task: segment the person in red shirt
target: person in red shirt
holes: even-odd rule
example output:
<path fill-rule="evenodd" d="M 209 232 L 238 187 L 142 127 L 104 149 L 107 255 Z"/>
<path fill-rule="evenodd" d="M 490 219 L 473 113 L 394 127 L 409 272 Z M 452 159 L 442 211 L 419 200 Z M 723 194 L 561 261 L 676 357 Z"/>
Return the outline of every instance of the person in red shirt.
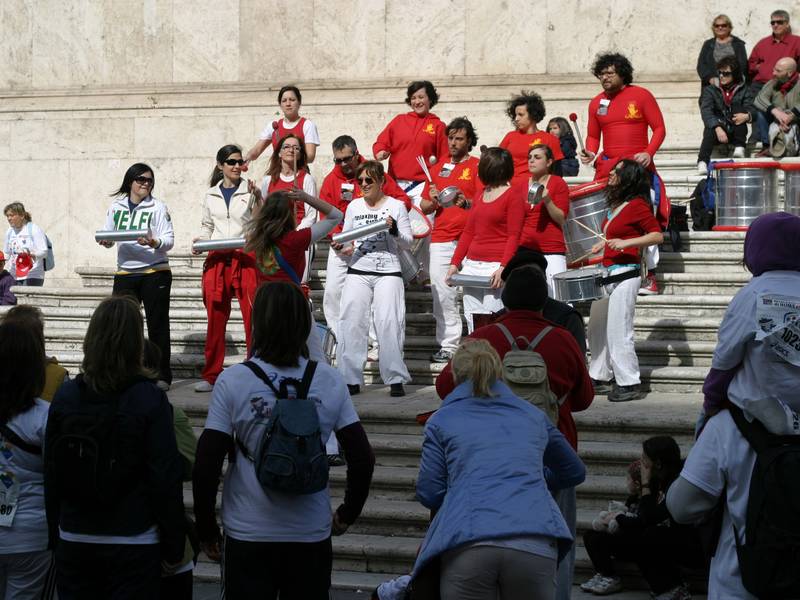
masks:
<path fill-rule="evenodd" d="M 633 159 L 649 171 L 652 191 L 651 198 L 653 207 L 662 230 L 666 228 L 669 222 L 670 204 L 663 181 L 657 173 L 653 160 L 655 154 L 665 139 L 666 130 L 662 113 L 653 95 L 646 89 L 632 85 L 633 67 L 626 57 L 619 53 L 599 54 L 592 68 L 593 74 L 600 80 L 603 91 L 590 102 L 589 109 L 586 151 L 581 154 L 581 161 L 585 164 L 595 163 L 595 180 L 606 179 L 617 161 L 623 158 Z M 658 294 L 655 271 L 659 259 L 658 246 L 647 250 L 646 258 L 648 273 L 639 294 Z M 603 139 L 603 152 L 598 154 L 601 135 Z M 652 136 L 648 139 L 648 130 L 652 130 Z"/>
<path fill-rule="evenodd" d="M 592 249 L 595 253 L 603 250 L 602 265 L 608 269 L 608 277 L 615 279 L 606 286 L 609 296 L 592 302 L 588 329 L 591 358 L 589 370 L 597 393 L 609 393 L 609 401 L 626 401 L 640 398 L 640 373 L 634 345 L 634 314 L 637 294 L 640 284 L 640 250 L 663 241 L 661 229 L 652 212 L 649 202 L 650 179 L 646 170 L 638 161 L 623 158 L 611 171 L 607 188 L 608 214 L 602 225 L 605 240 L 597 243 Z"/>
<path fill-rule="evenodd" d="M 350 135 L 340 135 L 332 142 L 334 168 L 324 179 L 318 196 L 345 213 L 350 202 L 355 198 L 364 196 L 356 178 L 356 168 L 366 160 L 359 152 L 355 141 Z M 326 277 L 323 301 L 323 310 L 328 327 L 338 336 L 341 297 L 350 258 L 341 253 L 342 245 L 331 242 L 326 269 Z M 383 195 L 401 200 L 407 209 L 411 210 L 412 202 L 390 175 L 385 173 L 382 188 Z M 342 228 L 341 222 L 330 232 L 329 236 L 340 232 Z M 371 340 L 375 340 L 374 331 L 370 333 Z"/>
<path fill-rule="evenodd" d="M 790 17 L 789 13 L 783 10 L 776 10 L 771 13 L 770 20 L 772 34 L 762 39 L 753 47 L 748 62 L 748 78 L 754 98 L 757 96 L 761 89 L 773 76 L 773 69 L 779 59 L 789 57 L 800 63 L 800 36 L 791 34 Z M 762 145 L 762 152 L 769 147 L 769 115 L 761 111 L 757 111 L 756 118 L 756 123 L 753 134 Z"/>
<path fill-rule="evenodd" d="M 512 97 L 507 106 L 507 114 L 515 127 L 515 131 L 508 132 L 498 146 L 507 149 L 511 154 L 514 166 L 514 176 L 511 183 L 520 183 L 527 180 L 529 176 L 528 167 L 528 153 L 530 148 L 535 145 L 542 144 L 548 145 L 551 149 L 555 160 L 552 172 L 561 175 L 560 162 L 564 157 L 559 139 L 548 132 L 538 129 L 538 123 L 544 119 L 545 113 L 545 105 L 540 95 L 533 92 L 522 91 L 520 95 Z"/>
<path fill-rule="evenodd" d="M 469 331 L 474 329 L 473 314 L 490 314 L 501 309 L 500 290 L 502 283 L 501 275 L 504 267 L 516 252 L 524 218 L 526 188 L 524 183 L 516 186 L 511 185 L 514 169 L 511 154 L 505 149 L 494 147 L 483 152 L 478 165 L 478 175 L 485 188 L 476 197 L 448 268 L 446 280 L 459 271 L 465 275 L 489 276 L 491 283 L 489 288 L 463 287 L 463 308 Z"/>
<path fill-rule="evenodd" d="M 462 322 L 458 306 L 457 289 L 448 285 L 446 281 L 447 272 L 459 238 L 466 224 L 469 205 L 483 187 L 478 175 L 479 159 L 468 154 L 477 144 L 478 137 L 472 124 L 466 117 L 458 117 L 449 123 L 447 127 L 449 158 L 430 170 L 434 182 L 424 189 L 421 207 L 425 214 L 433 213 L 435 217 L 430 246 L 430 270 L 433 311 L 436 322 L 436 340 L 440 349 L 431 356 L 433 362 L 448 362 L 459 345 L 462 331 Z M 458 188 L 458 193 L 452 205 L 445 207 L 439 204 L 440 192 L 450 187 Z"/>
<path fill-rule="evenodd" d="M 529 197 L 526 207 L 524 222 L 519 246 L 539 251 L 546 256 L 547 263 L 546 276 L 551 295 L 553 295 L 553 275 L 566 271 L 566 246 L 562 228 L 569 210 L 569 190 L 565 181 L 559 176 L 552 174 L 554 159 L 552 151 L 548 145 L 539 144 L 530 148 L 528 161 L 530 176 L 529 183 L 537 183 L 545 187 L 540 201 L 534 204 Z"/>

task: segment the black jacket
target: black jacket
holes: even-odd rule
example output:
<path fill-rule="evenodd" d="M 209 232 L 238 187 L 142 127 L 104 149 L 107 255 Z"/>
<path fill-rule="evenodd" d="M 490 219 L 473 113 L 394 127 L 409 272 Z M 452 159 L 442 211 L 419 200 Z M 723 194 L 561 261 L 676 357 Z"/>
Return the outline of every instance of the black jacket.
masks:
<path fill-rule="evenodd" d="M 715 38 L 710 38 L 704 42 L 699 54 L 696 68 L 697 73 L 701 80 L 701 93 L 704 88 L 709 85 L 710 79 L 718 76 L 716 64 L 713 54 L 715 42 Z M 740 66 L 742 75 L 746 77 L 748 72 L 748 60 L 745 42 L 736 36 L 732 36 L 732 42 L 736 59 Z"/>
<path fill-rule="evenodd" d="M 731 116 L 735 113 L 745 112 L 750 115 L 751 120 L 755 118 L 754 97 L 750 87 L 746 84 L 740 82 L 734 93 L 730 107 L 725 104 L 721 90 L 718 86 L 708 85 L 703 90 L 700 101 L 701 116 L 705 127 L 710 128 L 721 126 L 729 131 L 732 126 Z"/>
<path fill-rule="evenodd" d="M 65 382 L 58 390 L 51 405 L 45 439 L 45 502 L 52 543 L 56 541 L 59 528 L 77 534 L 130 536 L 143 533 L 157 524 L 159 531 L 162 557 L 173 564 L 183 557 L 185 540 L 185 523 L 182 490 L 182 464 L 174 433 L 172 409 L 165 394 L 150 381 L 142 379 L 133 382 L 118 397 L 115 437 L 117 441 L 116 459 L 136 474 L 113 503 L 78 503 L 65 497 L 64 490 L 59 490 L 53 450 L 61 432 L 65 418 L 97 410 L 112 401 L 111 397 L 100 396 L 92 392 L 79 375 L 76 379 Z"/>

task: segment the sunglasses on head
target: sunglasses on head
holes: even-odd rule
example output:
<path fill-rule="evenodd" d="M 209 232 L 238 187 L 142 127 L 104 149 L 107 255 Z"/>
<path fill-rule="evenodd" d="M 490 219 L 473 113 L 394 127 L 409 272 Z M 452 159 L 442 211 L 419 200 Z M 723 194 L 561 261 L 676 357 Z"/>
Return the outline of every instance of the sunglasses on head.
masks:
<path fill-rule="evenodd" d="M 135 182 L 141 185 L 152 185 L 155 179 L 147 177 L 143 176 L 139 176 L 134 178 Z"/>
<path fill-rule="evenodd" d="M 374 183 L 374 179 L 370 177 L 363 177 L 357 179 L 358 182 L 363 185 L 371 185 Z"/>
<path fill-rule="evenodd" d="M 342 164 L 343 163 L 351 161 L 356 155 L 355 154 L 351 154 L 351 155 L 343 157 L 338 158 L 334 158 L 334 163 L 338 165 Z"/>
<path fill-rule="evenodd" d="M 230 166 L 241 166 L 245 164 L 245 160 L 241 159 L 228 159 L 222 162 L 227 165 Z"/>

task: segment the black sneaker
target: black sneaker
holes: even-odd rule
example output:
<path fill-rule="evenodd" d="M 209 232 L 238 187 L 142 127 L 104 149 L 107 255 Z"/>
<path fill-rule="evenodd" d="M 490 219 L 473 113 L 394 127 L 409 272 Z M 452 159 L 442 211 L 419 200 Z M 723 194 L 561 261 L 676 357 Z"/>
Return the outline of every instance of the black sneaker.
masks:
<path fill-rule="evenodd" d="M 349 392 L 351 396 L 356 395 L 360 393 L 360 387 L 358 384 L 352 385 L 347 383 L 347 387 Z"/>
<path fill-rule="evenodd" d="M 440 349 L 435 353 L 431 355 L 431 360 L 435 363 L 448 363 L 452 359 L 453 353 L 443 349 Z"/>
<path fill-rule="evenodd" d="M 346 464 L 345 460 L 342 455 L 338 454 L 332 455 L 327 455 L 327 460 L 329 467 L 336 467 L 343 466 Z"/>
<path fill-rule="evenodd" d="M 400 397 L 405 396 L 406 392 L 405 393 L 404 387 L 402 383 L 397 383 L 393 384 L 390 384 L 390 397 Z"/>
<path fill-rule="evenodd" d="M 608 395 L 612 391 L 614 383 L 613 381 L 603 381 L 591 379 L 593 386 L 595 395 Z"/>
<path fill-rule="evenodd" d="M 615 385 L 608 397 L 609 402 L 625 402 L 639 399 L 643 397 L 638 383 L 634 385 L 626 386 L 619 386 Z"/>

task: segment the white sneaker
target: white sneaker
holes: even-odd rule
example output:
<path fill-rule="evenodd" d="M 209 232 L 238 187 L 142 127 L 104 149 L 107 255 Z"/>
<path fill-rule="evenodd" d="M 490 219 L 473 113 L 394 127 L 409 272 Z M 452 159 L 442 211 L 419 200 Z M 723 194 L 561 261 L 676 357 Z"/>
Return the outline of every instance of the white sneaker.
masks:
<path fill-rule="evenodd" d="M 704 161 L 698 161 L 697 166 L 697 170 L 698 174 L 705 175 L 709 174 L 708 173 L 708 166 L 706 162 Z"/>
<path fill-rule="evenodd" d="M 744 158 L 745 156 L 745 148 L 741 146 L 738 146 L 734 148 L 732 156 L 734 158 Z"/>
<path fill-rule="evenodd" d="M 596 585 L 598 585 L 603 578 L 604 580 L 604 576 L 598 572 L 594 574 L 594 576 L 579 586 L 582 591 L 592 593 L 594 590 Z"/>
<path fill-rule="evenodd" d="M 595 585 L 591 592 L 597 595 L 607 595 L 617 593 L 623 589 L 620 577 L 611 577 L 601 576 L 600 580 Z"/>
<path fill-rule="evenodd" d="M 211 392 L 214 386 L 210 383 L 205 380 L 202 380 L 193 385 L 194 392 L 203 393 Z"/>

